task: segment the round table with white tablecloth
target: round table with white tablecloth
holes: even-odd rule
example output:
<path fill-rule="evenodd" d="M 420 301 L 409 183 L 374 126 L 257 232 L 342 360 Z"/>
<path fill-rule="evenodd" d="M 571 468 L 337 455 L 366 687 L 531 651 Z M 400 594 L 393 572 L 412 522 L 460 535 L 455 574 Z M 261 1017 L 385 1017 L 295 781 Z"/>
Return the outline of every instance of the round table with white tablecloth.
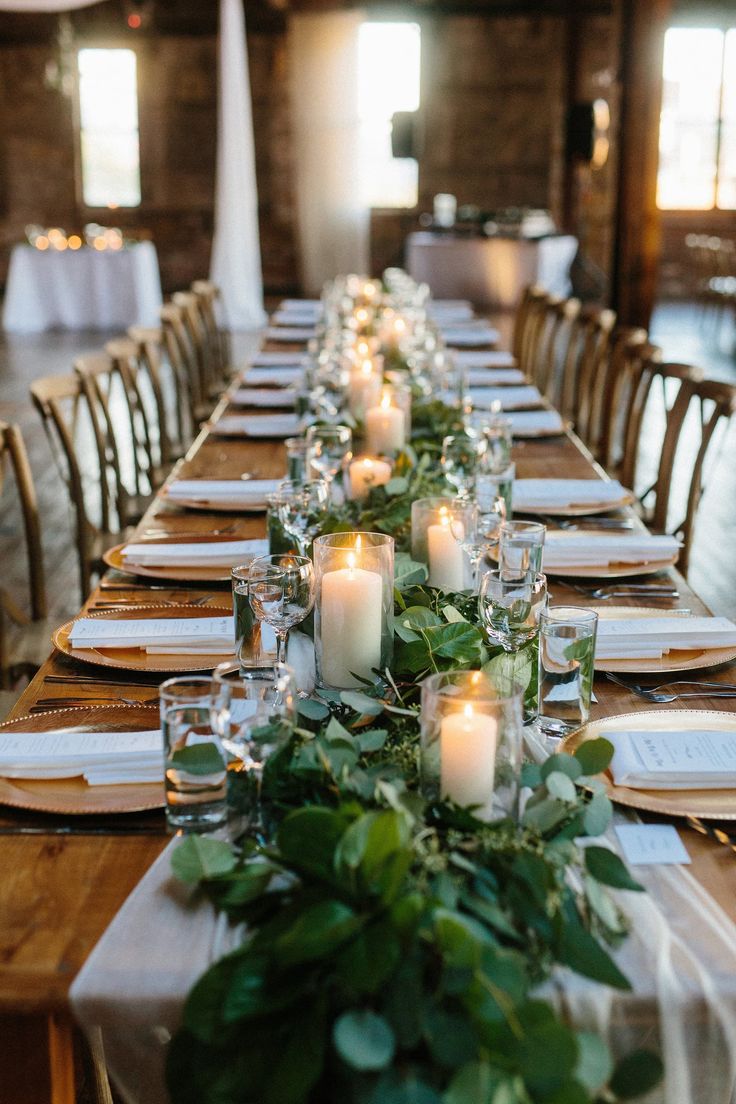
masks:
<path fill-rule="evenodd" d="M 578 248 L 577 239 L 570 235 L 555 235 L 534 239 L 493 237 L 464 237 L 426 232 L 417 232 L 409 235 L 407 241 L 407 268 L 413 279 L 429 284 L 433 298 L 467 298 L 477 306 L 511 310 L 518 305 L 524 287 L 535 282 L 554 295 L 565 296 L 570 293 L 569 270 Z"/>
<path fill-rule="evenodd" d="M 133 324 L 148 326 L 157 325 L 162 299 L 157 253 L 153 243 L 146 241 L 133 244 L 119 250 L 98 251 L 88 246 L 76 251 L 39 250 L 26 244 L 14 246 L 11 256 L 3 313 L 3 330 L 12 333 L 32 333 L 55 329 L 76 330 L 105 330 L 125 328 Z"/>

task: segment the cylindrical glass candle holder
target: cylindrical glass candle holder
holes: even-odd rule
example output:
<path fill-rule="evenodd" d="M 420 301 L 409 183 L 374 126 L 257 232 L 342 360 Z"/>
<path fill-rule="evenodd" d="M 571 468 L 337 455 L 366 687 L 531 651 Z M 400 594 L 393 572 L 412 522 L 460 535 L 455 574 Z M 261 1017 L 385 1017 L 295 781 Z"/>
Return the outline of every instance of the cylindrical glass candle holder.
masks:
<path fill-rule="evenodd" d="M 393 640 L 394 539 L 381 533 L 352 532 L 324 535 L 315 539 L 313 547 L 317 591 L 315 621 L 316 679 L 321 686 L 339 688 L 354 688 L 362 685 L 360 679 L 374 680 L 376 670 L 382 671 L 392 662 Z"/>
<path fill-rule="evenodd" d="M 400 378 L 408 379 L 407 373 L 395 371 L 389 374 L 391 382 L 383 386 L 381 397 L 388 396 L 392 406 L 397 407 L 404 413 L 405 431 L 406 440 L 410 440 L 411 430 L 412 393 L 410 384 Z"/>
<path fill-rule="evenodd" d="M 416 500 L 412 505 L 411 515 L 412 533 L 412 558 L 427 565 L 429 570 L 428 585 L 449 591 L 460 591 L 472 587 L 473 583 L 471 568 L 462 546 L 466 536 L 475 530 L 477 522 L 477 505 L 471 500 L 447 497 L 430 497 Z"/>
<path fill-rule="evenodd" d="M 350 371 L 348 389 L 348 404 L 350 412 L 357 421 L 364 421 L 367 410 L 380 404 L 383 385 L 383 358 L 378 356 L 374 358 L 367 357 L 359 361 Z"/>
<path fill-rule="evenodd" d="M 520 691 L 501 694 L 482 671 L 449 671 L 432 675 L 423 681 L 421 689 L 421 790 L 428 800 L 447 800 L 464 807 L 472 806 L 475 817 L 488 822 L 518 815 L 522 723 Z"/>

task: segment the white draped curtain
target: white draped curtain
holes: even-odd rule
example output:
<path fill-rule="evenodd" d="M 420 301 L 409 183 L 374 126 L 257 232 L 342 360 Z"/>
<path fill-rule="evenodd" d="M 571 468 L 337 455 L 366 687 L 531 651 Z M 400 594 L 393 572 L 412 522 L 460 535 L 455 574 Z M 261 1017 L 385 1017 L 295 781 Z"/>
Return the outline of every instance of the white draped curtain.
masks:
<path fill-rule="evenodd" d="M 360 199 L 359 179 L 358 36 L 365 13 L 354 10 L 312 14 L 294 14 L 289 21 L 289 37 L 297 215 L 304 292 L 314 295 L 336 272 L 369 271 L 369 209 Z"/>
<path fill-rule="evenodd" d="M 215 212 L 215 231 L 212 250 L 211 277 L 221 288 L 227 325 L 235 331 L 256 328 L 265 322 L 258 227 L 258 207 L 250 91 L 244 17 L 242 0 L 220 0 L 218 136 Z M 60 13 L 93 5 L 101 0 L 0 0 L 0 11 Z"/>

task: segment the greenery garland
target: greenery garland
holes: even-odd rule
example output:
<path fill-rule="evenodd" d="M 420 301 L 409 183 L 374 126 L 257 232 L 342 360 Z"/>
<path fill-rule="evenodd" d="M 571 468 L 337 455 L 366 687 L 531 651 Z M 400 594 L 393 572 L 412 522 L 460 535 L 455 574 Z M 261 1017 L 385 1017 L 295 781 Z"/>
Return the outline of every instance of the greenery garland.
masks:
<path fill-rule="evenodd" d="M 335 512 L 326 531 L 362 526 L 397 536 L 394 663 L 383 677 L 357 691 L 320 690 L 300 705 L 299 725 L 255 734 L 278 748 L 265 765 L 262 793 L 269 843 L 236 845 L 191 835 L 174 851 L 173 868 L 181 880 L 199 885 L 215 907 L 246 926 L 242 944 L 203 975 L 186 1002 L 183 1023 L 168 1052 L 167 1078 L 174 1104 L 609 1104 L 647 1093 L 662 1077 L 658 1057 L 640 1050 L 615 1062 L 597 1034 L 573 1029 L 549 992 L 560 965 L 618 990 L 630 987 L 607 950 L 625 938 L 625 921 L 608 889 L 641 891 L 615 853 L 590 841 L 606 830 L 613 809 L 597 774 L 609 763 L 613 747 L 603 739 L 587 742 L 573 755 L 555 754 L 541 766 L 525 764 L 521 781 L 530 791 L 522 821 L 487 824 L 448 802 L 426 803 L 418 793 L 418 682 L 430 671 L 481 667 L 498 675 L 498 655 L 484 642 L 475 599 L 426 587 L 426 570 L 408 556 L 410 501 L 442 489 L 432 468 L 431 450 L 454 415 L 438 403 L 415 408 L 414 451 L 401 458 L 394 479 L 358 507 L 349 503 Z"/>

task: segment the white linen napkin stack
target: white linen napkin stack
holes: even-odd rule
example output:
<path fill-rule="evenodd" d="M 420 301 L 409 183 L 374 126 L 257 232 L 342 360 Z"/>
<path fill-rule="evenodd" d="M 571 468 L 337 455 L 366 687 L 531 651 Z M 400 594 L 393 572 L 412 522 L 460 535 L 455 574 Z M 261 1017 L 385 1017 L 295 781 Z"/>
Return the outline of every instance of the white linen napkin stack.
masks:
<path fill-rule="evenodd" d="M 305 343 L 316 336 L 316 329 L 312 327 L 291 326 L 285 327 L 268 327 L 265 332 L 265 338 L 272 341 L 294 343 Z"/>
<path fill-rule="evenodd" d="M 598 624 L 596 644 L 596 659 L 654 658 L 658 659 L 674 650 L 706 650 L 736 646 L 736 624 L 724 617 L 698 617 L 665 616 L 659 617 L 625 618 L 601 618 Z"/>
<path fill-rule="evenodd" d="M 70 634 L 70 644 L 75 649 L 138 649 L 151 655 L 177 655 L 228 656 L 234 654 L 234 624 L 232 615 L 225 616 L 163 619 L 145 618 L 126 620 L 81 617 L 74 622 Z"/>
<path fill-rule="evenodd" d="M 629 787 L 654 790 L 665 789 L 730 789 L 736 787 L 736 730 L 714 729 L 674 729 L 658 731 L 652 730 L 606 731 L 604 736 L 614 744 L 614 750 L 611 768 L 615 784 Z"/>
<path fill-rule="evenodd" d="M 565 508 L 570 507 L 620 503 L 627 495 L 625 488 L 617 481 L 567 479 L 518 479 L 514 481 L 513 494 L 514 505 L 518 510 L 531 509 Z"/>
<path fill-rule="evenodd" d="M 510 410 L 537 407 L 543 405 L 542 395 L 535 386 L 528 385 L 524 386 L 512 386 L 471 388 L 469 394 L 475 408 L 490 410 L 495 403 L 500 403 L 503 410 Z"/>
<path fill-rule="evenodd" d="M 451 347 L 462 347 L 469 348 L 485 345 L 493 345 L 497 343 L 500 337 L 499 331 L 482 322 L 471 322 L 466 325 L 452 325 L 439 328 L 441 335 L 447 345 Z"/>
<path fill-rule="evenodd" d="M 159 567 L 221 567 L 228 568 L 245 563 L 257 556 L 267 555 L 269 546 L 267 540 L 254 539 L 252 540 L 191 543 L 132 543 L 125 546 L 122 552 L 124 563 L 131 565 Z"/>
<path fill-rule="evenodd" d="M 210 505 L 235 509 L 263 509 L 267 506 L 266 497 L 277 490 L 279 480 L 215 480 L 200 479 L 196 480 L 179 480 L 172 483 L 166 488 L 166 497 L 173 503 L 196 502 L 203 505 Z"/>
<path fill-rule="evenodd" d="M 518 369 L 513 367 L 496 369 L 497 368 L 476 368 L 467 370 L 467 384 L 472 388 L 488 388 L 502 386 L 521 385 L 525 384 L 525 375 Z"/>
<path fill-rule="evenodd" d="M 241 387 L 230 396 L 230 402 L 236 405 L 270 408 L 282 408 L 286 409 L 293 408 L 295 401 L 295 396 L 292 391 L 273 387 L 269 388 Z"/>
<path fill-rule="evenodd" d="M 49 780 L 82 777 L 91 785 L 156 783 L 163 781 L 163 755 L 161 731 L 157 729 L 141 732 L 28 732 L 0 732 L 0 776 L 5 778 Z"/>
<path fill-rule="evenodd" d="M 241 436 L 251 438 L 284 438 L 299 434 L 301 427 L 299 418 L 293 414 L 274 414 L 272 415 L 225 415 L 211 425 L 211 432 L 216 435 L 229 436 Z"/>
<path fill-rule="evenodd" d="M 512 368 L 516 366 L 516 360 L 510 352 L 503 350 L 459 350 L 454 353 L 454 359 L 457 367 L 469 369 Z"/>
<path fill-rule="evenodd" d="M 678 554 L 680 544 L 674 537 L 643 534 L 616 535 L 596 533 L 575 533 L 547 531 L 543 556 L 543 569 L 549 569 L 579 566 L 606 567 L 612 564 L 637 564 L 670 560 Z"/>
<path fill-rule="evenodd" d="M 538 411 L 525 411 L 509 414 L 512 425 L 512 433 L 514 437 L 533 437 L 539 435 L 563 434 L 565 427 L 563 421 L 559 413 L 554 410 L 540 410 Z"/>

